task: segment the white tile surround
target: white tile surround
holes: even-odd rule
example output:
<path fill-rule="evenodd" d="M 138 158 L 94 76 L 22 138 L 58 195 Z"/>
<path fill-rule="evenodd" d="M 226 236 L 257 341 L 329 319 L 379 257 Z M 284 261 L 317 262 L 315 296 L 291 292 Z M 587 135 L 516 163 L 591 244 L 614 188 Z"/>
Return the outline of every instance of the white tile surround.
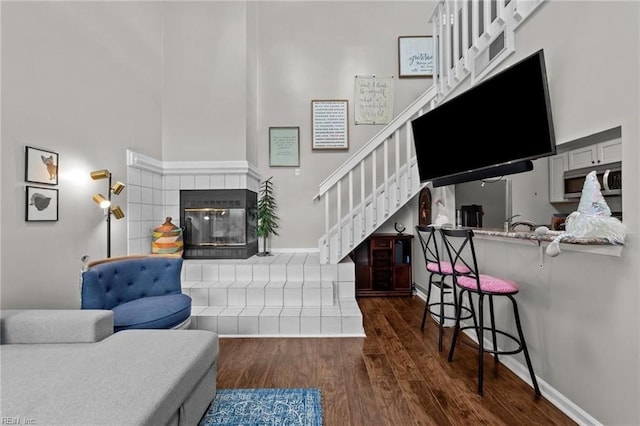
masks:
<path fill-rule="evenodd" d="M 248 259 L 184 259 L 182 273 L 183 292 L 193 297 L 191 328 L 212 330 L 223 336 L 281 337 L 364 336 L 361 313 L 355 299 L 355 278 L 354 265 L 350 260 L 337 264 L 320 264 L 317 248 L 296 253 L 276 253 L 272 256 L 253 256 Z M 253 167 L 244 162 L 164 162 L 127 150 L 127 196 L 128 254 L 151 254 L 152 230 L 164 222 L 165 217 L 171 216 L 175 225 L 180 226 L 179 195 L 181 189 L 248 189 L 259 193 L 259 175 Z"/>
<path fill-rule="evenodd" d="M 127 203 L 126 218 L 128 226 L 128 254 L 151 253 L 152 232 L 154 228 L 162 224 L 167 216 L 173 217 L 171 222 L 180 227 L 180 190 L 201 189 L 246 189 L 259 193 L 259 175 L 256 169 L 245 161 L 210 161 L 164 162 L 127 149 Z"/>

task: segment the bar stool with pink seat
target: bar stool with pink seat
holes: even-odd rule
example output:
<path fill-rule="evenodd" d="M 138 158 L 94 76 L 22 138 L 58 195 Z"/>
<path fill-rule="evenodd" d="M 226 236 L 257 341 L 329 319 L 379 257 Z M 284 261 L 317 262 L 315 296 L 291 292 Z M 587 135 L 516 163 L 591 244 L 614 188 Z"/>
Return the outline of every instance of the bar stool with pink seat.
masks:
<path fill-rule="evenodd" d="M 474 234 L 471 229 L 442 229 L 440 232 L 454 272 L 465 266 L 470 271 L 466 274 L 454 273 L 454 283 L 459 290 L 456 319 L 452 341 L 448 359 L 451 363 L 460 331 L 474 329 L 478 340 L 478 344 L 468 341 L 463 342 L 478 348 L 478 381 L 477 394 L 483 396 L 483 353 L 489 353 L 493 355 L 496 369 L 499 364 L 499 355 L 514 355 L 522 351 L 530 374 L 536 400 L 541 395 L 531 361 L 522 328 L 517 305 L 514 295 L 519 292 L 518 284 L 511 280 L 480 273 L 478 266 L 473 240 Z M 493 303 L 494 297 L 505 297 L 510 300 L 513 310 L 514 318 L 517 331 L 517 336 L 496 328 L 495 316 Z M 461 326 L 461 314 L 462 298 L 465 293 L 470 294 L 476 294 L 478 298 L 477 311 L 477 319 L 474 324 Z M 484 326 L 484 300 L 487 296 L 489 303 L 489 314 L 490 322 L 489 326 Z M 498 335 L 504 338 L 503 345 L 515 343 L 515 349 L 498 348 Z M 486 347 L 484 343 L 484 332 L 490 332 L 492 345 L 492 349 Z"/>
<path fill-rule="evenodd" d="M 436 238 L 437 232 L 433 225 L 415 227 L 424 256 L 426 269 L 429 274 L 429 282 L 427 286 L 427 293 L 421 326 L 421 331 L 423 331 L 428 313 L 437 317 L 438 330 L 438 347 L 440 352 L 442 351 L 445 320 L 456 320 L 457 292 L 453 282 L 453 270 L 452 265 L 449 261 L 441 260 L 440 252 Z M 469 295 L 470 308 L 462 307 L 468 313 L 461 319 L 475 318 L 470 296 Z M 431 302 L 431 293 L 434 286 L 438 288 L 440 295 L 439 300 L 435 302 Z M 458 265 L 457 272 L 464 274 L 471 271 L 464 265 Z M 453 308 L 454 314 L 445 315 L 445 307 Z M 445 301 L 445 296 L 452 293 L 452 302 Z M 448 277 L 450 278 L 450 283 L 445 282 Z"/>

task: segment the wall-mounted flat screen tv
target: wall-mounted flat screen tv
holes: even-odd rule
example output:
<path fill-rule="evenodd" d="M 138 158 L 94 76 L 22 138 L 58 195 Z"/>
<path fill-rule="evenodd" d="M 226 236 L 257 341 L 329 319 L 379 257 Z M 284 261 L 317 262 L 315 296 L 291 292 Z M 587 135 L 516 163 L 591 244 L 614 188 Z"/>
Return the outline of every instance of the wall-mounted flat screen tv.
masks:
<path fill-rule="evenodd" d="M 556 148 L 544 55 L 542 49 L 456 96 L 412 121 L 412 127 L 420 179 L 422 182 L 429 181 L 438 186 L 527 171 L 532 169 L 531 160 L 556 154 Z"/>

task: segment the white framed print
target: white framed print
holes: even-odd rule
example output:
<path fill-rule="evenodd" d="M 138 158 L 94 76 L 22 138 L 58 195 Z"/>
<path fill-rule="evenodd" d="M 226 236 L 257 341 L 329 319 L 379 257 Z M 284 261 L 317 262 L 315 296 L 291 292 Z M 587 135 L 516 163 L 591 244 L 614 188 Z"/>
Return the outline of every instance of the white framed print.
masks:
<path fill-rule="evenodd" d="M 433 38 L 432 36 L 420 35 L 422 36 L 402 36 L 398 37 L 398 60 L 399 78 L 417 78 L 432 77 L 435 70 L 435 60 Z"/>

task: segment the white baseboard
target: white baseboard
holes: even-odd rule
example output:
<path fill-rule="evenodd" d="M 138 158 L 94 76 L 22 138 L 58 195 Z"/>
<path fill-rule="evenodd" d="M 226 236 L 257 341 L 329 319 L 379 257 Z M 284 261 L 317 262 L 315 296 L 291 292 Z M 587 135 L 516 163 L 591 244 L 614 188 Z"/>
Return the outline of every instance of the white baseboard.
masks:
<path fill-rule="evenodd" d="M 319 248 L 269 248 L 269 252 L 274 253 L 282 253 L 286 254 L 293 253 L 319 253 Z"/>

